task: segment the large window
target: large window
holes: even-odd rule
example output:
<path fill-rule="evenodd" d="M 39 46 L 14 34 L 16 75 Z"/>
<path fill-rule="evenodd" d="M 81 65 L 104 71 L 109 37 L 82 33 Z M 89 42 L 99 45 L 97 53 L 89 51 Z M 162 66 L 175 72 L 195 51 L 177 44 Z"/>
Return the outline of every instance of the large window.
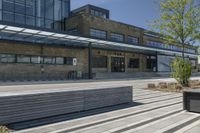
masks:
<path fill-rule="evenodd" d="M 64 59 L 64 63 L 67 65 L 73 65 L 73 57 L 65 57 Z"/>
<path fill-rule="evenodd" d="M 3 63 L 14 63 L 16 59 L 15 56 L 16 55 L 8 54 L 0 54 L 0 62 Z"/>
<path fill-rule="evenodd" d="M 93 56 L 92 60 L 93 64 L 93 68 L 107 68 L 107 57 L 105 56 Z"/>
<path fill-rule="evenodd" d="M 69 17 L 70 11 L 70 0 L 0 0 L 3 3 L 0 3 L 2 5 L 2 9 L 0 9 L 0 14 L 2 11 L 2 17 L 0 15 L 0 20 L 1 18 L 4 20 L 3 21 L 16 23 L 21 24 L 46 28 L 60 30 L 64 30 L 64 24 L 65 18 Z"/>
<path fill-rule="evenodd" d="M 90 14 L 93 16 L 102 17 L 103 18 L 107 18 L 107 16 L 105 12 L 103 12 L 95 10 L 91 9 L 93 10 L 90 10 Z"/>
<path fill-rule="evenodd" d="M 56 64 L 60 64 L 60 65 L 64 64 L 64 58 L 62 57 L 56 57 Z"/>
<path fill-rule="evenodd" d="M 139 38 L 131 36 L 128 36 L 127 38 L 127 42 L 131 44 L 138 44 L 139 42 Z"/>
<path fill-rule="evenodd" d="M 112 41 L 123 42 L 124 40 L 124 35 L 115 33 L 111 33 L 111 39 Z"/>
<path fill-rule="evenodd" d="M 30 55 L 26 55 L 10 54 L 0 54 L 0 63 L 24 63 L 28 64 L 26 63 L 33 64 L 46 64 L 55 65 L 53 64 L 58 65 L 73 65 L 73 59 L 75 58 L 71 57 L 60 57 L 44 56 Z"/>
<path fill-rule="evenodd" d="M 44 64 L 55 64 L 56 62 L 55 63 L 56 59 L 55 57 L 44 57 Z"/>
<path fill-rule="evenodd" d="M 93 37 L 97 38 L 106 39 L 107 35 L 107 32 L 102 30 L 92 29 L 91 27 L 90 32 L 90 36 Z"/>
<path fill-rule="evenodd" d="M 139 59 L 135 59 L 131 58 L 130 57 L 128 67 L 131 68 L 139 68 Z"/>
<path fill-rule="evenodd" d="M 30 63 L 31 61 L 31 57 L 29 56 L 22 55 L 18 55 L 17 58 L 17 63 Z"/>
<path fill-rule="evenodd" d="M 152 47 L 155 47 L 167 49 L 172 50 L 178 51 L 182 51 L 182 47 L 180 46 L 179 46 L 172 44 L 165 44 L 160 42 L 152 41 L 147 41 L 146 40 L 145 45 Z M 185 48 L 185 52 L 191 53 L 195 53 L 197 51 L 195 49 L 189 48 Z"/>
<path fill-rule="evenodd" d="M 44 59 L 38 56 L 31 56 L 31 63 L 36 64 L 40 64 L 43 60 Z"/>

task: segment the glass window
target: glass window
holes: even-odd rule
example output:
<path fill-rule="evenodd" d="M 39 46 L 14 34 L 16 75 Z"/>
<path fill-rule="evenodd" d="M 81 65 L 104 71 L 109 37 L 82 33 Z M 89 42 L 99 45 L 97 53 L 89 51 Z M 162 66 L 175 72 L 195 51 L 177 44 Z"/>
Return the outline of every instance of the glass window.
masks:
<path fill-rule="evenodd" d="M 128 67 L 131 68 L 139 68 L 139 59 L 135 59 L 131 58 L 129 59 L 129 63 Z"/>
<path fill-rule="evenodd" d="M 93 56 L 92 60 L 93 62 L 93 67 L 96 68 L 107 68 L 107 57 L 105 56 Z"/>
<path fill-rule="evenodd" d="M 35 17 L 30 16 L 26 16 L 26 24 L 28 25 L 35 26 Z"/>
<path fill-rule="evenodd" d="M 51 20 L 45 20 L 45 28 L 52 29 L 53 27 L 53 21 Z"/>
<path fill-rule="evenodd" d="M 2 8 L 2 0 L 0 0 L 0 11 Z"/>
<path fill-rule="evenodd" d="M 43 18 L 45 13 L 44 9 L 45 11 L 45 0 L 36 0 L 36 16 L 38 17 L 42 17 Z"/>
<path fill-rule="evenodd" d="M 14 14 L 10 12 L 5 12 L 4 10 L 3 15 L 3 20 L 6 21 L 10 22 L 14 22 Z"/>
<path fill-rule="evenodd" d="M 94 9 L 90 10 L 90 14 L 93 16 L 99 17 L 106 18 L 106 13 L 100 11 L 92 10 Z"/>
<path fill-rule="evenodd" d="M 15 63 L 15 55 L 7 54 L 0 54 L 0 62 L 3 63 Z"/>
<path fill-rule="evenodd" d="M 68 17 L 69 17 L 69 9 L 70 11 L 69 7 L 70 9 L 70 4 L 69 0 L 62 0 L 62 19 L 64 19 Z"/>
<path fill-rule="evenodd" d="M 31 59 L 31 63 L 36 64 L 40 64 L 41 62 L 40 58 L 41 59 L 39 56 L 32 56 Z"/>
<path fill-rule="evenodd" d="M 14 0 L 3 0 L 3 10 L 6 11 L 14 12 Z"/>
<path fill-rule="evenodd" d="M 15 23 L 21 24 L 25 24 L 25 15 L 17 14 L 15 14 Z"/>
<path fill-rule="evenodd" d="M 58 30 L 62 30 L 62 25 L 63 23 L 59 21 L 57 21 L 53 23 L 54 29 Z"/>
<path fill-rule="evenodd" d="M 40 27 L 44 27 L 45 26 L 44 21 L 44 19 L 42 18 L 36 18 L 36 26 Z"/>
<path fill-rule="evenodd" d="M 56 57 L 56 64 L 64 64 L 64 58 L 62 57 Z"/>
<path fill-rule="evenodd" d="M 131 44 L 138 44 L 139 43 L 139 39 L 136 37 L 128 36 L 127 38 L 127 42 Z"/>
<path fill-rule="evenodd" d="M 90 29 L 90 36 L 93 37 L 97 38 L 106 39 L 107 37 L 107 32 L 102 30 L 92 29 Z"/>
<path fill-rule="evenodd" d="M 124 40 L 124 36 L 121 34 L 111 33 L 111 39 L 112 41 L 123 42 Z"/>
<path fill-rule="evenodd" d="M 26 14 L 31 16 L 35 16 L 35 7 L 36 9 L 35 4 L 35 0 L 26 0 Z"/>
<path fill-rule="evenodd" d="M 2 19 L 5 21 L 14 22 L 20 24 L 25 24 L 33 26 L 42 27 L 59 30 L 65 30 L 64 26 L 65 18 L 69 17 L 70 11 L 70 1 L 68 0 L 0 0 L 0 2 L 4 2 L 0 4 L 0 9 L 1 11 L 1 6 L 3 5 L 2 9 L 3 13 L 2 15 L 0 11 L 0 21 Z"/>
<path fill-rule="evenodd" d="M 0 8 L 0 20 L 2 20 L 2 10 Z"/>
<path fill-rule="evenodd" d="M 91 15 L 95 16 L 93 15 L 95 15 L 95 11 L 93 10 L 91 10 Z"/>
<path fill-rule="evenodd" d="M 21 55 L 17 55 L 17 62 L 20 63 L 30 63 L 31 59 L 30 56 Z"/>
<path fill-rule="evenodd" d="M 55 63 L 55 58 L 53 57 L 44 57 L 44 64 L 55 64 L 56 62 Z"/>
<path fill-rule="evenodd" d="M 54 11 L 53 13 L 54 1 L 52 0 L 46 0 L 45 3 L 45 18 L 53 20 L 53 15 Z"/>
<path fill-rule="evenodd" d="M 65 57 L 64 60 L 64 64 L 69 65 L 73 65 L 73 58 L 71 57 Z"/>
<path fill-rule="evenodd" d="M 54 18 L 55 22 L 57 19 L 57 21 L 63 19 L 61 17 L 62 13 L 62 9 L 61 11 L 62 7 L 62 3 L 61 0 L 55 0 L 54 9 Z"/>
<path fill-rule="evenodd" d="M 15 5 L 14 10 L 15 8 L 15 13 L 24 14 L 25 14 L 25 0 L 15 0 Z"/>

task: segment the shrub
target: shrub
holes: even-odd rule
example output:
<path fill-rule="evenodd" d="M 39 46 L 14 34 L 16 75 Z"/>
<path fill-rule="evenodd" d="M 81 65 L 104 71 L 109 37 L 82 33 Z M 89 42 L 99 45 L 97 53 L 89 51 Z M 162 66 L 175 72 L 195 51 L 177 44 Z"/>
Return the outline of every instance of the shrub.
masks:
<path fill-rule="evenodd" d="M 0 133 L 9 133 L 10 132 L 9 129 L 4 126 L 0 126 Z"/>
<path fill-rule="evenodd" d="M 191 69 L 192 67 L 190 62 L 188 62 L 190 61 L 179 57 L 176 57 L 176 58 L 172 60 L 171 64 L 171 68 L 172 72 L 171 71 L 171 76 L 177 80 L 180 84 L 184 86 L 188 86 L 189 81 L 191 74 Z"/>
<path fill-rule="evenodd" d="M 167 83 L 165 82 L 161 82 L 157 84 L 159 85 L 157 87 L 161 89 L 166 89 L 167 87 Z"/>
<path fill-rule="evenodd" d="M 156 87 L 156 85 L 151 83 L 149 84 L 148 85 L 148 89 L 155 89 Z"/>

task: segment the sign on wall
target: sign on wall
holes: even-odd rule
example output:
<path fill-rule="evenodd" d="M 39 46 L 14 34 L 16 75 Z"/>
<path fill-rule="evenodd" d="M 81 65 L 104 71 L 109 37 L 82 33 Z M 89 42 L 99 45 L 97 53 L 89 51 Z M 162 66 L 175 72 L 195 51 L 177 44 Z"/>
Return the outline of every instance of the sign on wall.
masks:
<path fill-rule="evenodd" d="M 200 56 L 198 56 L 198 64 L 200 64 Z"/>
<path fill-rule="evenodd" d="M 73 66 L 76 66 L 77 64 L 77 58 L 73 58 Z"/>

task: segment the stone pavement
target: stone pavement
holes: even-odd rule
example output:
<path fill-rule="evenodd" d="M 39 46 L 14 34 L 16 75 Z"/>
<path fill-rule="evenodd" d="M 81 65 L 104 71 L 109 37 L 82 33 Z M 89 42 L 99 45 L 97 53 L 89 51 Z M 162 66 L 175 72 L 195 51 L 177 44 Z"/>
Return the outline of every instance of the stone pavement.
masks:
<path fill-rule="evenodd" d="M 144 89 L 148 83 L 163 81 L 172 81 L 172 79 L 151 79 L 149 80 L 140 80 L 118 81 L 113 81 L 107 82 L 103 81 L 86 83 L 69 83 L 67 84 L 63 83 L 55 84 L 31 85 L 9 86 L 1 86 L 0 91 L 3 92 L 14 91 L 14 92 L 22 90 L 25 91 L 29 91 L 43 89 L 48 89 L 55 88 L 60 89 L 68 87 L 87 86 L 93 86 L 109 84 L 129 84 L 133 85 L 133 99 L 134 103 L 130 105 L 120 105 L 116 107 L 110 107 L 102 109 L 93 110 L 86 112 L 82 112 L 77 114 L 65 115 L 47 119 L 29 122 L 20 123 L 11 125 L 15 129 L 25 126 L 33 126 L 37 123 L 41 123 L 41 125 L 26 129 L 15 131 L 13 132 L 20 133 L 123 133 L 170 133 L 174 132 L 179 133 L 200 133 L 200 114 L 186 112 L 182 110 L 182 93 L 176 93 L 153 91 Z M 44 124 L 47 120 L 49 123 Z"/>

